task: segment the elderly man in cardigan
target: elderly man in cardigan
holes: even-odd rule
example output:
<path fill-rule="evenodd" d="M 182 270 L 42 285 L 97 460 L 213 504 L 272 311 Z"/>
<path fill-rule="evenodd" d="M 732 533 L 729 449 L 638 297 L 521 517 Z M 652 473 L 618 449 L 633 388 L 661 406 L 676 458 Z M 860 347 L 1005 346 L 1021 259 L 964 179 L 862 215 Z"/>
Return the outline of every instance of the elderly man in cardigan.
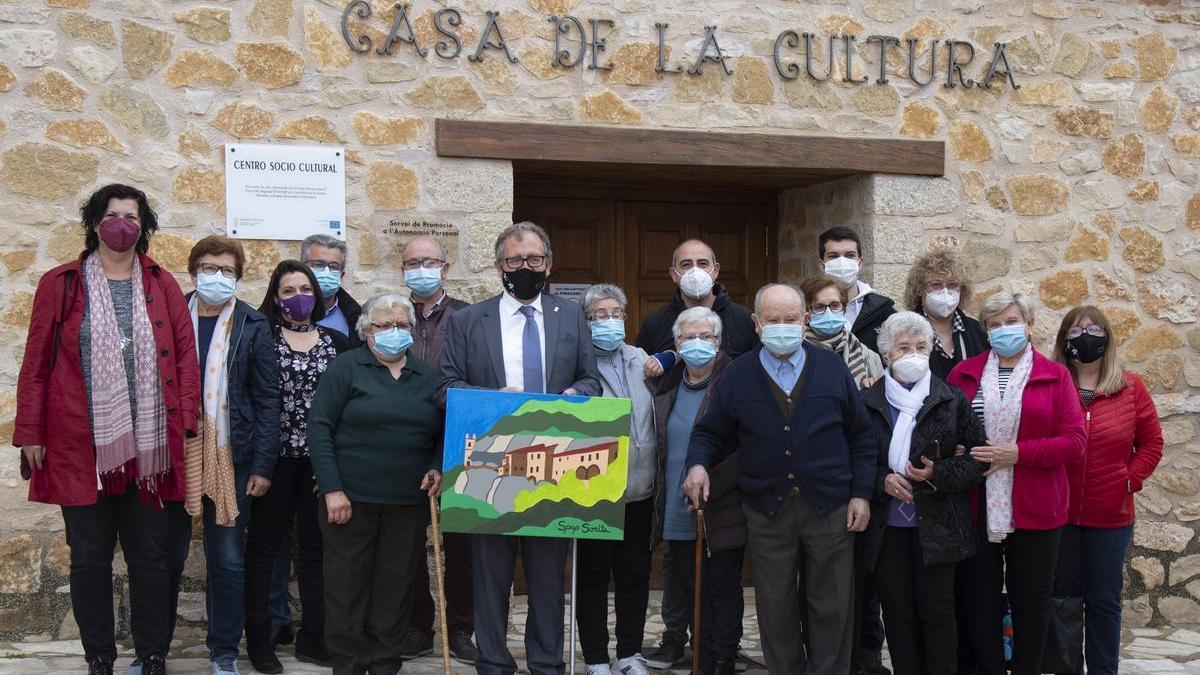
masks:
<path fill-rule="evenodd" d="M 759 622 L 769 672 L 842 675 L 850 671 L 853 645 L 854 563 L 854 533 L 866 529 L 875 475 L 875 441 L 868 413 L 846 366 L 837 353 L 804 342 L 805 305 L 801 294 L 789 286 L 771 283 L 756 294 L 754 320 L 763 345 L 730 364 L 709 407 L 693 431 L 687 462 L 689 469 L 684 487 L 694 505 L 707 501 L 710 486 L 707 469 L 735 451 L 740 455 L 740 478 L 752 554 Z M 806 656 L 801 639 L 802 602 L 807 609 L 810 651 Z M 802 566 L 807 580 L 802 585 L 797 577 Z"/>

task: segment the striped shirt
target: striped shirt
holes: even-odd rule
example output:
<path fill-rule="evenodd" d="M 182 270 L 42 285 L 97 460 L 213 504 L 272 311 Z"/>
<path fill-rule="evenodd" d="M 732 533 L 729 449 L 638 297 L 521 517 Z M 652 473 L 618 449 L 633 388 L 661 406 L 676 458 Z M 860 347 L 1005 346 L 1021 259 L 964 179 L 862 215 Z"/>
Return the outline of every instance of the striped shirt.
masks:
<path fill-rule="evenodd" d="M 985 423 L 983 388 L 981 385 L 976 393 L 972 402 L 972 408 L 981 423 Z M 1002 367 L 998 369 L 998 379 L 999 391 L 1003 395 L 1013 372 L 1013 368 L 1004 368 Z"/>

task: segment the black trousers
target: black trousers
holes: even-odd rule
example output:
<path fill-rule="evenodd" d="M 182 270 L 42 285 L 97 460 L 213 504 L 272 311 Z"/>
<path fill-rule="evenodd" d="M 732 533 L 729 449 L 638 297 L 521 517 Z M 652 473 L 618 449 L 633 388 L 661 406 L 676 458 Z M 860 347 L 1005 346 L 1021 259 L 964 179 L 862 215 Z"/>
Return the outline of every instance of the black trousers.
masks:
<path fill-rule="evenodd" d="M 917 528 L 887 527 L 875 572 L 894 675 L 954 675 L 957 666 L 955 600 L 955 563 L 925 566 Z"/>
<path fill-rule="evenodd" d="M 426 553 L 426 533 L 423 532 L 419 545 L 421 558 L 413 577 L 410 628 L 420 631 L 427 636 L 433 636 L 436 616 L 436 606 L 432 595 Z M 474 632 L 473 600 L 472 583 L 447 583 L 445 589 L 448 633 L 463 633 L 469 635 Z M 465 534 L 443 533 L 442 547 L 445 564 L 445 580 L 469 580 L 472 576 L 470 538 Z"/>
<path fill-rule="evenodd" d="M 151 655 L 165 656 L 169 650 L 169 628 L 174 619 L 170 612 L 170 575 L 167 549 L 168 545 L 169 519 L 167 511 L 142 504 L 134 486 L 129 486 L 123 495 L 98 497 L 94 505 L 62 507 L 66 537 L 70 550 L 70 588 L 73 612 L 80 631 L 81 641 L 88 663 L 98 659 L 114 662 L 117 656 L 114 621 L 112 565 L 116 543 L 119 539 L 128 571 L 131 626 L 137 657 L 144 659 Z"/>
<path fill-rule="evenodd" d="M 701 650 L 701 663 L 706 666 L 718 659 L 735 659 L 742 632 L 744 605 L 741 572 L 745 547 L 707 554 L 703 559 L 701 573 L 701 632 L 699 643 Z M 694 600 L 695 574 L 695 541 L 668 541 L 670 556 L 665 557 L 663 575 L 677 584 L 682 594 L 683 606 L 689 609 L 688 629 L 691 629 Z M 693 634 L 693 650 L 697 647 Z"/>
<path fill-rule="evenodd" d="M 609 663 L 608 599 L 609 579 L 615 584 L 614 609 L 616 617 L 616 658 L 626 658 L 641 652 L 646 620 L 652 552 L 651 545 L 651 516 L 653 509 L 653 498 L 625 504 L 624 541 L 579 540 L 577 585 L 578 589 L 577 618 L 580 645 L 587 665 Z"/>
<path fill-rule="evenodd" d="M 352 503 L 352 516 L 346 524 L 330 524 L 324 502 L 320 506 L 320 525 L 326 547 L 323 564 L 325 574 L 326 646 L 331 653 L 334 675 L 355 675 L 396 672 L 402 668 L 401 646 L 407 630 L 412 597 L 412 579 L 424 556 L 422 544 L 429 518 L 427 507 Z"/>
<path fill-rule="evenodd" d="M 1006 588 L 1012 613 L 1014 653 L 1011 668 L 1013 675 L 1037 675 L 1040 671 L 1052 606 L 1053 583 L 1062 531 L 1059 527 L 1052 530 L 1015 530 L 1000 544 L 988 543 L 983 532 L 979 554 L 959 565 L 959 573 L 965 576 L 960 587 L 966 595 L 960 605 L 966 610 L 960 613 L 960 638 L 969 641 L 978 673 L 982 675 L 1005 675 L 1005 665 L 1001 631 L 1003 618 L 1001 589 Z"/>
<path fill-rule="evenodd" d="M 322 536 L 318 524 L 318 502 L 320 498 L 314 491 L 315 483 L 309 459 L 281 457 L 277 462 L 270 489 L 266 495 L 254 499 L 248 528 L 245 559 L 246 577 L 246 633 L 248 640 L 269 638 L 272 623 L 269 605 L 272 575 L 276 557 L 296 518 L 298 532 L 297 565 L 302 616 L 300 634 L 305 640 L 323 644 L 325 632 Z"/>

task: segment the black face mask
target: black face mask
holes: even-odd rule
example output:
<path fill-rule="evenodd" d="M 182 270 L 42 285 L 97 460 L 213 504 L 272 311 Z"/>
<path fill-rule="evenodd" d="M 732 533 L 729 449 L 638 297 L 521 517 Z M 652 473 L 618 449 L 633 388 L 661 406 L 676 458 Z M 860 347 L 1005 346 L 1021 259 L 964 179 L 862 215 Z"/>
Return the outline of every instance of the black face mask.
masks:
<path fill-rule="evenodd" d="M 1105 354 L 1108 344 L 1108 336 L 1096 336 L 1085 333 L 1077 337 L 1069 339 L 1065 342 L 1065 352 L 1072 359 L 1082 363 L 1091 363 L 1099 359 Z"/>
<path fill-rule="evenodd" d="M 519 300 L 532 300 L 544 289 L 547 277 L 547 271 L 536 271 L 525 267 L 512 272 L 502 272 L 502 281 L 505 288 L 509 293 Z"/>

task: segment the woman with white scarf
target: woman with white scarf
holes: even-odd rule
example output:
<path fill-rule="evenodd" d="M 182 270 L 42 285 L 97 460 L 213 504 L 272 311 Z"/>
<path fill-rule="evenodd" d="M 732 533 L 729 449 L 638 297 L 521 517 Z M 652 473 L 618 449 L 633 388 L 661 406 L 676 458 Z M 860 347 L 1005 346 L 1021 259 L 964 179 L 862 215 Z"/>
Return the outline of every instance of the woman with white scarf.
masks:
<path fill-rule="evenodd" d="M 934 333 L 926 318 L 908 311 L 891 315 L 882 325 L 877 341 L 888 367 L 878 382 L 862 393 L 871 416 L 879 449 L 875 496 L 865 550 L 868 562 L 873 568 L 880 598 L 892 668 L 896 675 L 953 675 L 956 671 L 955 571 L 958 562 L 974 555 L 978 547 L 977 533 L 969 514 L 968 491 L 980 482 L 985 466 L 968 454 L 956 454 L 956 446 L 970 447 L 987 445 L 982 423 L 976 418 L 965 395 L 930 372 L 929 361 Z"/>
<path fill-rule="evenodd" d="M 971 597 L 963 599 L 968 610 L 960 621 L 981 675 L 1005 674 L 1004 650 L 1000 630 L 1003 612 L 1001 591 L 1006 588 L 1013 618 L 1014 652 L 1010 667 L 1015 675 L 1039 674 L 1051 613 L 1054 573 L 1063 526 L 1067 522 L 1069 489 L 1066 465 L 1082 456 L 1085 442 L 1084 422 L 1075 385 L 1068 369 L 1040 354 L 1031 344 L 1034 313 L 1032 303 L 1024 294 L 1002 291 L 986 299 L 979 316 L 987 332 L 991 349 L 957 365 L 947 379 L 970 399 L 975 413 L 985 424 L 988 445 L 970 448 L 971 457 L 990 465 L 983 490 L 973 500 L 982 539 L 979 554 L 959 568 Z"/>

